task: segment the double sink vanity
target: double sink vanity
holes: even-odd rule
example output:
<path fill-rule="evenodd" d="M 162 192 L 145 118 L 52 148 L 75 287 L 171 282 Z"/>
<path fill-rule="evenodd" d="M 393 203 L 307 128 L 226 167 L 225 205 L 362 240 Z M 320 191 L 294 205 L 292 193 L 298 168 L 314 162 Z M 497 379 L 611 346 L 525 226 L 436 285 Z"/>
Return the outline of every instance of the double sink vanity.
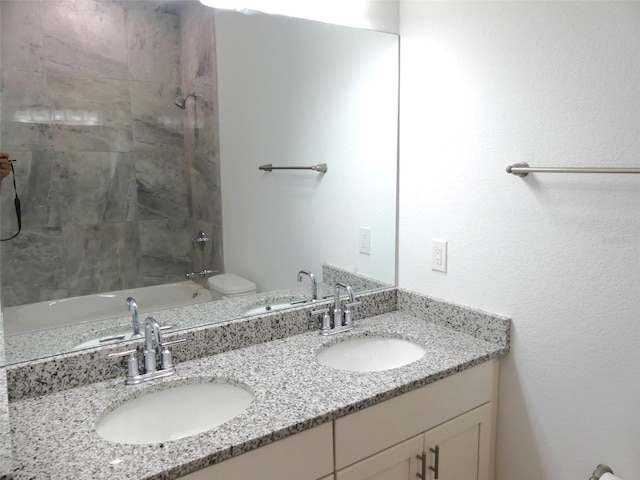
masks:
<path fill-rule="evenodd" d="M 134 385 L 125 385 L 127 360 L 108 356 L 137 345 L 125 343 L 8 367 L 14 478 L 135 479 L 309 479 L 422 478 L 491 479 L 493 466 L 493 445 L 499 357 L 509 352 L 510 319 L 394 288 L 388 288 L 359 295 L 360 306 L 354 309 L 353 327 L 337 334 L 320 335 L 326 308 L 335 308 L 330 300 L 166 335 L 165 343 L 184 338 L 185 344 L 172 346 L 175 374 Z"/>

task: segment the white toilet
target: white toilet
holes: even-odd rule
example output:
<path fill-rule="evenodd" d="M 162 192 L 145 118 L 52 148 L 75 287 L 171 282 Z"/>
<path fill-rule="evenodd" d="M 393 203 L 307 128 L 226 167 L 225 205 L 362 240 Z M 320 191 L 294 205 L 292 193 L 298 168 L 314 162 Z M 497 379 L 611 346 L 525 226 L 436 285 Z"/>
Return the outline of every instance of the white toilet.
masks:
<path fill-rule="evenodd" d="M 208 280 L 208 286 L 214 300 L 225 298 L 232 298 L 244 296 L 256 293 L 257 287 L 255 283 L 237 275 L 232 273 L 225 273 L 210 277 Z"/>

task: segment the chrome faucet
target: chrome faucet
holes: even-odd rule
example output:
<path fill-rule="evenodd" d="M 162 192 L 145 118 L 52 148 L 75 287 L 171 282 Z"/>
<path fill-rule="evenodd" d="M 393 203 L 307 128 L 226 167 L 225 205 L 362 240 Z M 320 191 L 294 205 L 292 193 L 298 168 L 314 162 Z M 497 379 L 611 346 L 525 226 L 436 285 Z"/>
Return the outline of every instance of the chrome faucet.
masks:
<path fill-rule="evenodd" d="M 147 317 L 144 322 L 145 334 L 145 347 L 143 352 L 144 358 L 144 363 L 146 374 L 156 372 L 157 364 L 156 347 L 159 347 L 162 343 L 162 334 L 158 322 L 152 317 Z"/>
<path fill-rule="evenodd" d="M 109 354 L 109 357 L 121 357 L 128 356 L 127 365 L 128 366 L 125 384 L 130 385 L 134 385 L 146 382 L 153 379 L 166 377 L 175 373 L 175 365 L 173 364 L 170 346 L 185 343 L 187 339 L 181 339 L 165 342 L 163 341 L 162 328 L 153 317 L 147 317 L 144 322 L 145 335 L 143 355 L 144 355 L 144 373 L 140 373 L 138 364 L 137 353 L 137 349 L 131 349 L 126 351 L 113 353 Z M 161 348 L 160 356 L 158 356 L 156 349 Z"/>
<path fill-rule="evenodd" d="M 311 271 L 302 270 L 298 272 L 297 281 L 299 282 L 303 281 L 302 280 L 303 275 L 307 275 L 310 279 L 311 283 L 311 287 L 312 301 L 316 301 L 318 300 L 318 296 L 317 283 L 314 275 Z"/>
<path fill-rule="evenodd" d="M 133 297 L 128 297 L 126 300 L 126 310 L 132 313 L 133 333 L 132 338 L 137 338 L 142 336 L 140 331 L 139 318 L 139 312 L 137 304 Z"/>
<path fill-rule="evenodd" d="M 330 335 L 352 330 L 353 328 L 353 319 L 352 308 L 362 305 L 360 301 L 355 300 L 353 289 L 348 285 L 339 282 L 335 284 L 334 297 L 334 306 L 312 311 L 311 315 L 322 315 L 322 320 L 321 335 Z M 344 304 L 343 310 L 340 300 L 340 294 L 341 290 L 346 291 L 348 296 L 348 302 Z"/>

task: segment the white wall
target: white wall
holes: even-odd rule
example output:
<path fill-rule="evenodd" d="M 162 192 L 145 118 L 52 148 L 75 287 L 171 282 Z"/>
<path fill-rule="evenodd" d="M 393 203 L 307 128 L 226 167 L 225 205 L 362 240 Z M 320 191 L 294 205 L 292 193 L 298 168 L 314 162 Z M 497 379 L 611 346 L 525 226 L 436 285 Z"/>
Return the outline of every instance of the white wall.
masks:
<path fill-rule="evenodd" d="M 395 249 L 397 140 L 398 40 L 394 35 L 280 17 L 216 12 L 216 22 L 224 249 L 225 269 L 255 281 L 260 291 L 295 287 L 298 270 L 307 268 L 320 277 L 322 264 L 327 263 L 390 283 L 395 281 Z M 260 172 L 257 166 L 269 163 L 278 166 L 307 166 L 327 162 L 328 172 L 323 175 L 307 171 Z M 359 254 L 358 229 L 361 225 L 371 229 L 371 255 Z"/>
<path fill-rule="evenodd" d="M 525 180 L 505 173 L 505 166 L 524 160 L 535 166 L 640 166 L 640 2 L 400 2 L 401 46 L 401 93 L 399 286 L 513 317 L 512 353 L 502 362 L 498 441 L 498 480 L 588 479 L 598 462 L 608 463 L 621 478 L 640 479 L 640 176 L 531 174 Z M 449 271 L 445 274 L 430 271 L 429 254 L 432 237 L 449 241 Z"/>
<path fill-rule="evenodd" d="M 204 4 L 209 4 L 219 8 L 225 5 L 229 8 L 252 9 L 262 12 L 320 21 L 334 24 L 394 33 L 398 33 L 399 26 L 398 21 L 398 0 L 256 0 L 201 0 Z"/>

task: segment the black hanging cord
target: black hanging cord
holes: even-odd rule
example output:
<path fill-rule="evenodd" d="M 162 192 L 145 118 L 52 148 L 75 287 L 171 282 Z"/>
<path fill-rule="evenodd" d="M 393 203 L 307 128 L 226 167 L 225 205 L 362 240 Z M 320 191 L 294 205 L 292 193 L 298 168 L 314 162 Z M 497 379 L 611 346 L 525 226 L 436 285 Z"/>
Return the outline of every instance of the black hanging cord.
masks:
<path fill-rule="evenodd" d="M 21 218 L 21 205 L 19 197 L 18 197 L 15 177 L 15 173 L 12 160 L 10 164 L 12 173 L 13 181 L 14 192 L 15 192 L 14 204 L 18 226 L 18 231 L 12 236 L 8 238 L 4 239 L 0 239 L 0 241 L 7 241 L 11 240 L 15 238 L 20 234 L 22 225 Z"/>

